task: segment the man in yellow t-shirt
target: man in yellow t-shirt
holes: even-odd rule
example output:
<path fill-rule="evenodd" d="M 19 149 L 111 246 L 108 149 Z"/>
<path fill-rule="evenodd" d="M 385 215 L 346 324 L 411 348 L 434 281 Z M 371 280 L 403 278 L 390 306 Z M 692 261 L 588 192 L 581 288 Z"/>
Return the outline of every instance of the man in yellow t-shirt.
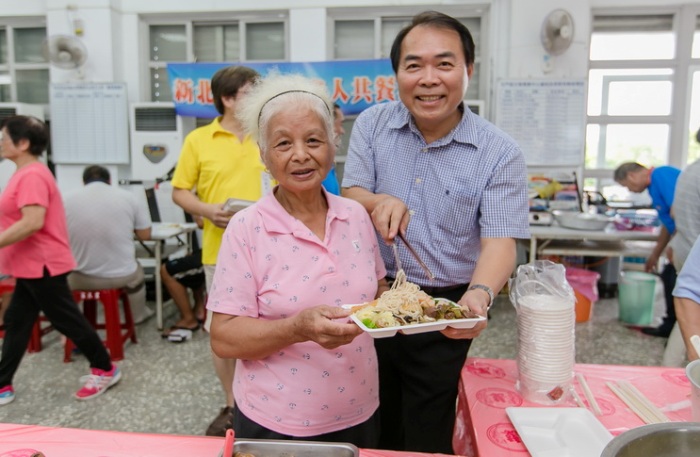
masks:
<path fill-rule="evenodd" d="M 207 292 L 210 287 L 224 230 L 234 213 L 223 209 L 225 201 L 230 198 L 256 201 L 271 188 L 270 176 L 260 159 L 258 146 L 245 132 L 235 115 L 236 109 L 259 76 L 255 70 L 240 66 L 232 66 L 218 70 L 211 79 L 211 86 L 215 107 L 221 115 L 208 125 L 196 129 L 186 137 L 172 181 L 174 202 L 189 213 L 203 217 L 202 262 L 204 266 Z M 235 360 L 219 358 L 212 352 L 215 369 L 226 395 L 226 405 L 207 429 L 206 435 L 225 436 L 225 427 L 229 421 L 234 403 L 232 388 Z M 208 332 L 212 313 L 208 312 L 205 328 Z"/>

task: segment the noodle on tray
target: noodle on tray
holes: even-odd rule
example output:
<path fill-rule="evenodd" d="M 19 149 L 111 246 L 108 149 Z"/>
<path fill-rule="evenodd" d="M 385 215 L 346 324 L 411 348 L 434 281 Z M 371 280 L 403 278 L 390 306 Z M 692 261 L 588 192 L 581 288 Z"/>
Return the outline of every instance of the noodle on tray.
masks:
<path fill-rule="evenodd" d="M 405 273 L 401 269 L 390 290 L 386 291 L 376 300 L 353 308 L 354 314 L 369 329 L 392 327 L 434 322 L 441 319 L 456 319 L 473 318 L 479 316 L 463 309 L 452 302 L 442 299 L 434 299 L 429 295 L 421 290 L 419 286 L 406 280 Z"/>

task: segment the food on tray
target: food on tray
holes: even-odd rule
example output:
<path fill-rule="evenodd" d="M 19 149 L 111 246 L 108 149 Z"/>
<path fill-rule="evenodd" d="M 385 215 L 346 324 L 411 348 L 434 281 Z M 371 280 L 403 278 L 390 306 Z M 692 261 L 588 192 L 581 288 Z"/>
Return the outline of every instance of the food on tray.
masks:
<path fill-rule="evenodd" d="M 400 271 L 390 290 L 386 291 L 377 300 L 352 308 L 354 314 L 366 327 L 372 329 L 392 327 L 434 322 L 440 320 L 475 318 L 479 316 L 460 307 L 455 303 L 442 299 L 435 299 L 420 289 L 418 285 L 408 282 Z"/>

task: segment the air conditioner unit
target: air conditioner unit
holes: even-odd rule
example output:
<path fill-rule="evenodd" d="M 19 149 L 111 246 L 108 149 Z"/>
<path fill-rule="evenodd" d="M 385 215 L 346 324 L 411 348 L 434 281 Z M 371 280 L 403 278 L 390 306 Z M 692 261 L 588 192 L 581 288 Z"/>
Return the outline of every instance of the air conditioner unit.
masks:
<path fill-rule="evenodd" d="M 176 115 L 173 103 L 166 102 L 132 103 L 130 113 L 131 172 L 131 180 L 153 180 L 164 176 L 176 165 L 183 142 L 187 134 L 195 128 L 195 118 Z"/>
<path fill-rule="evenodd" d="M 17 115 L 22 115 L 33 116 L 43 121 L 44 121 L 44 106 L 40 105 L 21 103 L 3 102 L 5 103 L 0 103 L 0 122 L 9 117 Z M 15 164 L 9 160 L 3 160 L 0 164 L 0 191 L 5 188 L 8 181 L 16 169 Z M 45 161 L 45 156 L 42 156 L 42 161 Z"/>

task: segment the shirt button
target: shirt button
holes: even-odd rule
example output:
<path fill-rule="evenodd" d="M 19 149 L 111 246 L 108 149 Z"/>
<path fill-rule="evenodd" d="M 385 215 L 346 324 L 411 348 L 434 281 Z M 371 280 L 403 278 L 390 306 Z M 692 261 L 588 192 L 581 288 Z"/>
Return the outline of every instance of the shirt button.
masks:
<path fill-rule="evenodd" d="M 410 216 L 414 216 L 415 214 L 415 210 L 409 210 L 409 214 Z"/>
<path fill-rule="evenodd" d="M 422 148 L 421 152 L 422 151 L 423 152 L 427 152 L 428 150 L 428 148 Z"/>
<path fill-rule="evenodd" d="M 416 178 L 415 182 L 418 184 L 420 184 L 422 181 L 422 179 L 420 178 Z"/>

